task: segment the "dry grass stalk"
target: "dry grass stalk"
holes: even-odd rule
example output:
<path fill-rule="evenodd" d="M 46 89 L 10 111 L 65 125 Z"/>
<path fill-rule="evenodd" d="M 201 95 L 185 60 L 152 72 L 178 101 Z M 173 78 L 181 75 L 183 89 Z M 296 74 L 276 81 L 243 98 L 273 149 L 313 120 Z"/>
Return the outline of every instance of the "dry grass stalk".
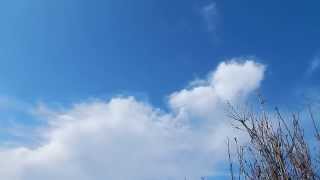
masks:
<path fill-rule="evenodd" d="M 269 180 L 278 180 L 319 179 L 319 173 L 316 168 L 316 165 L 312 158 L 308 145 L 305 139 L 304 133 L 299 123 L 299 116 L 293 113 L 290 118 L 284 118 L 277 107 L 275 111 L 276 118 L 271 117 L 271 113 L 266 113 L 263 109 L 259 112 L 247 111 L 240 110 L 234 106 L 230 106 L 229 116 L 236 122 L 236 128 L 245 131 L 249 136 L 250 142 L 245 145 L 240 145 L 236 137 L 234 140 L 236 146 L 237 162 L 237 167 L 239 167 L 237 179 L 235 176 L 234 166 L 231 160 L 230 145 L 228 140 L 228 152 L 230 163 L 230 172 L 232 179 Z M 320 141 L 320 134 L 315 120 L 310 108 L 309 109 L 309 113 L 315 128 L 315 132 L 316 140 Z"/>

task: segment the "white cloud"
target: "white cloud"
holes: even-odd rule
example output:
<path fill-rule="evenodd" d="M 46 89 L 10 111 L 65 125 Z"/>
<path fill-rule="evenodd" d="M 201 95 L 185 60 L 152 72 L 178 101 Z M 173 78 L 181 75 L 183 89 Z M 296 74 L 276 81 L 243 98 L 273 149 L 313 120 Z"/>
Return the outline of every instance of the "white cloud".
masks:
<path fill-rule="evenodd" d="M 217 114 L 213 109 L 217 106 L 221 106 L 221 103 L 224 104 L 228 101 L 232 101 L 235 102 L 246 97 L 249 93 L 256 89 L 260 86 L 260 83 L 264 76 L 265 66 L 262 65 L 251 60 L 240 62 L 238 61 L 244 61 L 241 59 L 233 59 L 233 60 L 219 64 L 216 70 L 212 73 L 210 75 L 206 81 L 190 89 L 185 89 L 178 92 L 172 94 L 170 98 L 170 104 L 173 109 L 179 110 L 183 109 L 188 112 L 201 117 L 208 117 L 211 113 L 214 117 Z"/>
<path fill-rule="evenodd" d="M 41 112 L 42 116 L 49 119 L 49 125 L 43 132 L 42 136 L 44 139 L 43 144 L 35 148 L 21 147 L 0 150 L 0 175 L 1 179 L 20 180 L 67 180 L 71 179 L 84 180 L 110 179 L 115 180 L 143 180 L 182 179 L 186 176 L 194 178 L 215 173 L 215 165 L 225 159 L 225 142 L 227 134 L 231 137 L 234 133 L 223 114 L 225 100 L 236 102 L 244 98 L 259 86 L 264 74 L 264 66 L 251 60 L 241 62 L 233 61 L 221 63 L 208 79 L 202 80 L 206 83 L 193 86 L 191 89 L 185 89 L 174 93 L 169 97 L 170 111 L 166 112 L 139 101 L 132 97 L 114 98 L 107 102 L 103 101 L 93 101 L 75 105 L 74 107 L 63 112 L 57 112 L 45 110 L 46 113 Z M 195 121 L 201 118 L 205 121 Z"/>

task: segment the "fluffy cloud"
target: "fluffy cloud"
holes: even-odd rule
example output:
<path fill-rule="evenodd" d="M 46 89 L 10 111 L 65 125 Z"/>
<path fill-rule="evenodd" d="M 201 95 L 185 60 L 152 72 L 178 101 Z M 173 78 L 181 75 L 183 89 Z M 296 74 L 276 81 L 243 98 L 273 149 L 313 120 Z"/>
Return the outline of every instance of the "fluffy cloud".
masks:
<path fill-rule="evenodd" d="M 172 108 L 179 111 L 183 110 L 194 115 L 199 116 L 202 118 L 215 118 L 217 111 L 216 113 L 215 109 L 222 109 L 218 107 L 220 107 L 228 101 L 232 102 L 236 102 L 247 97 L 248 94 L 254 90 L 259 87 L 264 75 L 265 66 L 250 60 L 245 61 L 240 59 L 234 59 L 228 62 L 222 62 L 213 73 L 210 73 L 209 77 L 205 80 L 201 80 L 201 84 L 191 88 L 192 89 L 184 89 L 178 92 L 171 94 L 169 102 Z"/>
<path fill-rule="evenodd" d="M 244 98 L 259 86 L 265 70 L 264 66 L 249 60 L 239 62 L 235 60 L 221 63 L 214 72 L 210 74 L 208 78 L 203 80 L 201 85 L 195 85 L 191 88 L 176 92 L 169 96 L 169 105 L 171 109 L 168 113 L 143 102 L 138 101 L 133 97 L 116 97 L 108 101 L 93 101 L 75 105 L 74 107 L 61 112 L 42 113 L 43 118 L 48 119 L 49 125 L 42 131 L 43 143 L 35 148 L 30 148 L 26 146 L 0 150 L 0 175 L 1 179 L 20 180 L 65 180 L 69 179 L 86 180 L 109 179 L 116 180 L 183 179 L 183 177 L 198 177 L 215 173 L 215 165 L 224 160 L 225 154 L 225 140 L 227 135 L 232 136 L 233 132 L 223 114 L 226 99 L 235 102 Z"/>

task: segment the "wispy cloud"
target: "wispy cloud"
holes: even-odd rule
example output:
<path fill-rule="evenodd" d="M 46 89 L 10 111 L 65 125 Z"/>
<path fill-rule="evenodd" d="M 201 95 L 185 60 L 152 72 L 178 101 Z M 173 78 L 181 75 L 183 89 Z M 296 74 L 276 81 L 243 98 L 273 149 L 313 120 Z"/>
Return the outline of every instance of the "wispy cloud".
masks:
<path fill-rule="evenodd" d="M 320 68 L 320 55 L 317 54 L 312 60 L 312 62 L 311 60 L 307 70 L 307 75 L 311 75 Z"/>
<path fill-rule="evenodd" d="M 218 20 L 218 13 L 217 4 L 214 2 L 210 2 L 201 8 L 201 14 L 204 20 L 207 27 L 207 30 L 211 32 L 216 32 L 217 28 Z"/>

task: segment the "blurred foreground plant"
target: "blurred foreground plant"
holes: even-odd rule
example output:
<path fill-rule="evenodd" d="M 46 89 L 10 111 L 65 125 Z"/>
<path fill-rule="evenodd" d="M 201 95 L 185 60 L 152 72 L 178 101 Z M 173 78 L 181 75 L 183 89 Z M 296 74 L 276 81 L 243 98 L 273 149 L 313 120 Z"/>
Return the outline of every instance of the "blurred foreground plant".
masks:
<path fill-rule="evenodd" d="M 298 114 L 294 113 L 285 118 L 278 108 L 275 108 L 275 113 L 268 113 L 263 108 L 257 112 L 252 110 L 244 110 L 230 105 L 229 108 L 228 114 L 233 121 L 234 127 L 245 132 L 249 136 L 249 140 L 246 144 L 239 143 L 239 138 L 234 138 L 234 143 L 231 144 L 228 139 L 228 151 L 230 166 L 230 174 L 232 179 L 269 180 L 278 180 L 319 179 L 319 161 L 314 157 L 318 157 L 316 153 L 319 152 L 319 148 L 315 153 L 311 153 L 302 128 L 300 124 L 300 119 Z M 315 136 L 315 142 L 319 143 L 320 139 L 319 127 L 318 127 L 310 107 L 308 109 L 308 114 L 313 124 Z M 234 150 L 236 155 L 236 163 L 231 162 L 233 161 L 232 150 Z M 261 101 L 262 108 L 264 105 L 264 101 Z M 231 149 L 231 145 L 235 145 L 235 148 Z"/>

